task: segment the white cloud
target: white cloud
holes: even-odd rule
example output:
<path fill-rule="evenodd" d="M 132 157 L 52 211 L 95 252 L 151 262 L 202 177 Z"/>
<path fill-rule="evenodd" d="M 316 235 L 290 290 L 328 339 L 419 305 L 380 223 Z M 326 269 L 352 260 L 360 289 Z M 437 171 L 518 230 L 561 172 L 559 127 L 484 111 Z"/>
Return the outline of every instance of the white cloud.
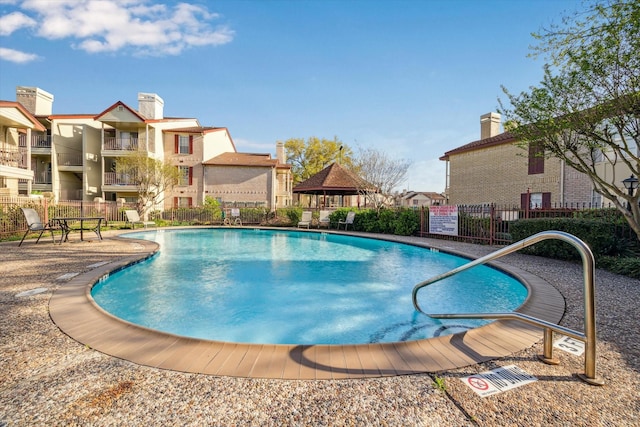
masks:
<path fill-rule="evenodd" d="M 27 63 L 39 59 L 39 56 L 34 54 L 28 53 L 23 52 L 12 49 L 0 47 L 0 60 L 5 60 L 10 62 L 21 63 Z"/>
<path fill-rule="evenodd" d="M 22 10 L 32 16 L 16 12 L 1 18 L 12 24 L 5 31 L 22 26 L 36 26 L 38 36 L 48 39 L 71 39 L 74 47 L 92 53 L 128 50 L 138 54 L 159 55 L 176 55 L 189 48 L 200 46 L 216 46 L 231 42 L 234 37 L 234 31 L 222 25 L 214 28 L 213 21 L 219 19 L 219 15 L 208 11 L 205 7 L 186 3 L 180 3 L 172 7 L 162 4 L 156 4 L 146 0 L 57 0 L 53 2 L 49 0 L 28 0 L 22 3 Z"/>
<path fill-rule="evenodd" d="M 5 36 L 9 35 L 19 29 L 33 27 L 37 24 L 35 20 L 20 12 L 13 12 L 7 15 L 0 16 L 0 35 Z"/>

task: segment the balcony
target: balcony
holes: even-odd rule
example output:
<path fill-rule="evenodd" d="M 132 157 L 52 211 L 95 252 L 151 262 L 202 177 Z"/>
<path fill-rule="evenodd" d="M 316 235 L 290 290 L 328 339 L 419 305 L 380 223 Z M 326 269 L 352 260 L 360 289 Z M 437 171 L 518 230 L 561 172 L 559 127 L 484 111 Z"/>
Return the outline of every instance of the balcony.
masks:
<path fill-rule="evenodd" d="M 52 141 L 51 135 L 40 134 L 36 134 L 32 133 L 31 137 L 31 141 L 30 145 L 32 150 L 42 150 L 46 151 L 51 149 L 51 139 Z M 21 147 L 26 148 L 26 135 L 22 134 L 19 138 L 19 146 Z"/>
<path fill-rule="evenodd" d="M 137 185 L 133 181 L 129 174 L 120 173 L 114 172 L 104 172 L 104 184 L 101 191 L 116 192 L 138 192 Z"/>
<path fill-rule="evenodd" d="M 138 138 L 133 137 L 127 138 L 105 137 L 104 141 L 103 150 L 108 151 L 138 151 Z"/>
<path fill-rule="evenodd" d="M 77 152 L 75 153 L 57 153 L 57 161 L 58 167 L 60 171 L 82 172 L 83 158 L 82 153 Z"/>
<path fill-rule="evenodd" d="M 29 180 L 33 179 L 33 171 L 26 169 L 26 156 L 23 152 L 24 149 L 2 148 L 0 151 L 0 177 L 7 178 L 25 179 Z"/>
<path fill-rule="evenodd" d="M 21 151 L 17 149 L 5 148 L 0 150 L 0 165 L 4 166 L 15 167 L 17 168 L 21 165 L 23 158 Z"/>

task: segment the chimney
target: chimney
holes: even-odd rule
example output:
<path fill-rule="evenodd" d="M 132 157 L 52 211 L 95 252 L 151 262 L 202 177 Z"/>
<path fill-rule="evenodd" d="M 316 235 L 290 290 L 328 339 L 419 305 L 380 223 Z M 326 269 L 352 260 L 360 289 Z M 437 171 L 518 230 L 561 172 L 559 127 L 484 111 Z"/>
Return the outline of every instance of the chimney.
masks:
<path fill-rule="evenodd" d="M 480 117 L 481 131 L 481 135 L 480 139 L 484 139 L 492 137 L 497 135 L 500 133 L 501 115 L 494 112 L 485 114 Z"/>
<path fill-rule="evenodd" d="M 276 144 L 276 157 L 279 163 L 284 164 L 286 164 L 286 156 L 285 151 L 284 142 L 278 141 Z"/>
<path fill-rule="evenodd" d="M 54 97 L 53 95 L 37 87 L 16 86 L 16 101 L 21 104 L 32 114 L 36 116 L 47 116 L 52 114 L 52 108 Z"/>
<path fill-rule="evenodd" d="M 138 110 L 141 115 L 148 119 L 163 119 L 163 110 L 164 102 L 162 98 L 156 94 L 150 93 L 138 93 L 138 99 L 139 105 Z"/>

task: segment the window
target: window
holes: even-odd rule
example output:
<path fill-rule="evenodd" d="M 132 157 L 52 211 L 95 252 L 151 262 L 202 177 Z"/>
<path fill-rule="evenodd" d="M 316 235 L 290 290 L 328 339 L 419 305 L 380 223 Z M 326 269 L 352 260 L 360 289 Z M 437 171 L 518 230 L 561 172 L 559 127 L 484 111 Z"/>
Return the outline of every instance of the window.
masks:
<path fill-rule="evenodd" d="M 175 197 L 174 200 L 174 207 L 179 208 L 187 208 L 192 206 L 192 201 L 191 197 Z"/>
<path fill-rule="evenodd" d="M 547 209 L 551 208 L 551 193 L 547 192 L 543 193 L 521 193 L 521 209 Z"/>
<path fill-rule="evenodd" d="M 533 143 L 529 143 L 528 168 L 528 175 L 539 174 L 544 173 L 544 151 L 541 144 Z"/>
<path fill-rule="evenodd" d="M 601 207 L 603 202 L 602 197 L 602 195 L 598 193 L 594 190 L 592 190 L 592 192 L 591 203 L 592 207 Z"/>
<path fill-rule="evenodd" d="M 175 152 L 179 154 L 193 154 L 193 139 L 192 135 L 175 135 Z"/>
<path fill-rule="evenodd" d="M 178 166 L 177 169 L 178 167 L 179 176 L 178 185 L 183 186 L 192 185 L 193 168 L 192 167 L 184 166 Z"/>

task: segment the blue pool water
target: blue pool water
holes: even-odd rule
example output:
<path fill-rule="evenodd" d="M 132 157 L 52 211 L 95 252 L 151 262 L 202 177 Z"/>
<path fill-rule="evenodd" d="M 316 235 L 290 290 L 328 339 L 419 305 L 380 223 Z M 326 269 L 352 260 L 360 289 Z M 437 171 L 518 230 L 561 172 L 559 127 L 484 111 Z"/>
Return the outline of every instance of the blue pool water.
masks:
<path fill-rule="evenodd" d="M 157 241 L 161 249 L 156 256 L 114 273 L 93 287 L 92 295 L 97 304 L 117 317 L 146 327 L 189 337 L 236 342 L 290 344 L 335 344 L 403 341 L 427 338 L 456 332 L 487 323 L 481 320 L 436 320 L 415 312 L 411 299 L 412 288 L 416 283 L 464 264 L 469 260 L 411 245 L 326 233 L 249 229 L 212 229 L 161 230 L 130 234 L 126 236 Z M 513 310 L 523 303 L 527 294 L 526 288 L 512 277 L 486 266 L 479 266 L 423 289 L 419 294 L 419 302 L 426 312 L 492 312 Z"/>

